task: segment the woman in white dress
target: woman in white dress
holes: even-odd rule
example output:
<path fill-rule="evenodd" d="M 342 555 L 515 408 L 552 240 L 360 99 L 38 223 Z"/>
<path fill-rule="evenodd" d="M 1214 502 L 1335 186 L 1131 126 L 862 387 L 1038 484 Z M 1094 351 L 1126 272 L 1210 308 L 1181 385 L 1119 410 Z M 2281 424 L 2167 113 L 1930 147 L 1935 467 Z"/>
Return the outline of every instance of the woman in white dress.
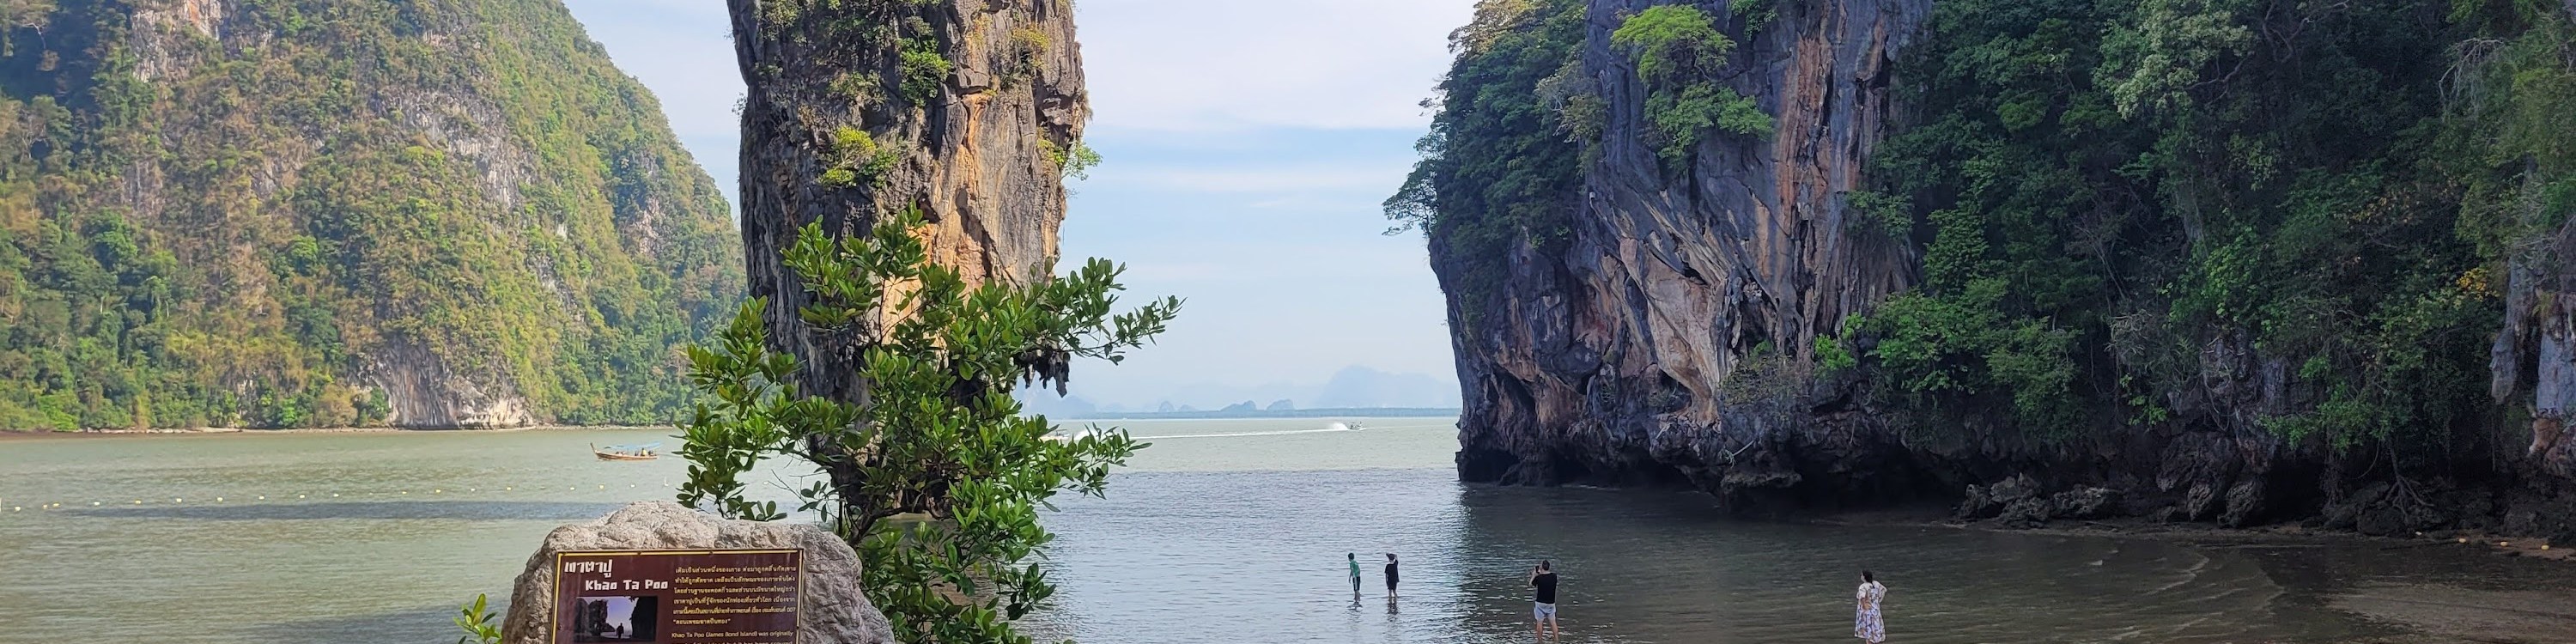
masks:
<path fill-rule="evenodd" d="M 1878 644 L 1886 641 L 1886 637 L 1881 608 L 1887 590 L 1885 586 L 1875 581 L 1873 572 L 1862 571 L 1863 582 L 1856 591 L 1856 615 L 1855 636 L 1870 644 Z"/>

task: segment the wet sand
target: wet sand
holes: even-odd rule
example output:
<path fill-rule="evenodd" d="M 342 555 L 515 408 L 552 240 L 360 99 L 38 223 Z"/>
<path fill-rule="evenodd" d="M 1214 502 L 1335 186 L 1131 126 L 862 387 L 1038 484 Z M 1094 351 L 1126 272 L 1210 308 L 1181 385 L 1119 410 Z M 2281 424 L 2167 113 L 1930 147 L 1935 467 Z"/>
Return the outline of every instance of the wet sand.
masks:
<path fill-rule="evenodd" d="M 2576 559 L 2576 547 L 2558 547 L 2544 538 L 2497 535 L 2471 531 L 2435 531 L 2402 538 L 2315 531 L 2294 523 L 2237 529 L 2201 524 L 2171 524 L 2142 519 L 2059 521 L 2042 528 L 2019 529 L 1950 520 L 1947 506 L 1924 506 L 1839 513 L 1811 520 L 1828 525 L 1923 526 L 1987 532 L 2071 536 L 2098 536 L 2169 541 L 2207 549 L 2332 552 L 2379 560 L 2415 560 L 2419 569 L 2394 576 L 2401 581 L 2373 580 L 2323 594 L 2328 607 L 2391 627 L 2395 633 L 2352 640 L 2358 644 L 2562 644 L 2576 641 Z"/>

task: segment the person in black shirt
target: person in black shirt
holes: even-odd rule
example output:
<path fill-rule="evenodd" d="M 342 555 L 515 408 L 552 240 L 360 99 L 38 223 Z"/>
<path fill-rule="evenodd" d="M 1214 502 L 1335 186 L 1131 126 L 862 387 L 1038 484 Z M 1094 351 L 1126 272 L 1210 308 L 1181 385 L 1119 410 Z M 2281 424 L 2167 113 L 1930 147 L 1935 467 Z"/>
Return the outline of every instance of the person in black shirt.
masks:
<path fill-rule="evenodd" d="M 1533 614 L 1535 621 L 1534 628 L 1541 639 L 1549 637 L 1551 630 L 1560 639 L 1562 632 L 1557 622 L 1557 577 L 1551 568 L 1550 562 L 1543 560 L 1531 573 L 1528 584 L 1535 589 Z"/>
<path fill-rule="evenodd" d="M 1387 561 L 1384 567 L 1384 575 L 1388 598 L 1393 599 L 1398 596 L 1397 589 L 1399 576 L 1397 556 L 1393 553 L 1387 553 Z"/>

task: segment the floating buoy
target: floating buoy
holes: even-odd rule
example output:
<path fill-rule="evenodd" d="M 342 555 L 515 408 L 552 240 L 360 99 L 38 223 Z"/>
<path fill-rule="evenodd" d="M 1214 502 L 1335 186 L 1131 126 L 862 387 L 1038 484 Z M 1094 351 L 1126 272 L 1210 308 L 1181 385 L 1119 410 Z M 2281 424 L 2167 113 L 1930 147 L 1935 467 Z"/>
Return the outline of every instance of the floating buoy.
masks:
<path fill-rule="evenodd" d="M 2456 538 L 2456 542 L 2464 545 L 2467 541 L 2465 537 Z"/>
<path fill-rule="evenodd" d="M 180 498 L 174 498 L 173 503 L 182 503 L 185 501 Z"/>
<path fill-rule="evenodd" d="M 2501 541 L 2496 544 L 2500 547 L 2508 547 L 2512 544 L 2508 541 Z"/>
<path fill-rule="evenodd" d="M 225 499 L 222 499 L 224 498 L 219 496 L 214 499 L 215 502 L 221 502 Z"/>
<path fill-rule="evenodd" d="M 139 500 L 135 500 L 131 503 L 139 505 L 143 503 L 143 501 Z"/>
<path fill-rule="evenodd" d="M 515 489 L 514 486 L 508 486 L 510 487 L 505 487 L 505 491 L 511 491 Z"/>
<path fill-rule="evenodd" d="M 257 497 L 257 500 L 265 500 L 265 495 L 261 495 Z"/>
<path fill-rule="evenodd" d="M 21 508 L 17 506 L 13 506 L 12 509 L 13 513 L 21 510 Z"/>
<path fill-rule="evenodd" d="M 92 504 L 94 507 L 102 505 L 100 504 L 102 503 L 93 500 Z"/>
<path fill-rule="evenodd" d="M 306 498 L 306 495 L 302 494 L 297 495 L 297 499 L 302 499 Z"/>
<path fill-rule="evenodd" d="M 606 489 L 604 484 L 598 485 L 598 489 L 602 490 Z"/>
<path fill-rule="evenodd" d="M 339 498 L 341 495 L 338 493 L 333 493 L 332 496 L 334 498 Z"/>
<path fill-rule="evenodd" d="M 408 491 L 406 490 L 407 491 L 403 491 L 399 494 L 405 495 L 408 495 Z"/>

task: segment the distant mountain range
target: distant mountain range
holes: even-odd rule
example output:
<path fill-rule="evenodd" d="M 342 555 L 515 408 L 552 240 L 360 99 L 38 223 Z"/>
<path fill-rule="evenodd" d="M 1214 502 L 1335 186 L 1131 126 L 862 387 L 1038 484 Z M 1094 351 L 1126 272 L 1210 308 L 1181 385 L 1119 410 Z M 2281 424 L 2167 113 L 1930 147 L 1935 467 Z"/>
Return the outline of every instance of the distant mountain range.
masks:
<path fill-rule="evenodd" d="M 1323 383 L 1274 383 L 1250 386 L 1206 383 L 1183 387 L 1155 400 L 1091 401 L 1078 394 L 1059 397 L 1051 390 L 1024 390 L 1022 400 L 1030 412 L 1059 418 L 1114 417 L 1137 418 L 1169 415 L 1191 417 L 1301 417 L 1347 415 L 1387 415 L 1398 409 L 1422 410 L 1424 414 L 1453 414 L 1459 405 L 1459 392 L 1454 382 L 1421 373 L 1391 373 L 1355 364 L 1340 370 Z"/>
<path fill-rule="evenodd" d="M 1460 408 L 1382 407 L 1364 408 L 1328 408 L 1277 410 L 1257 409 L 1183 410 L 1150 412 L 1134 411 L 1126 412 L 1100 411 L 1069 413 L 1045 413 L 1052 420 L 1135 420 L 1160 419 L 1301 418 L 1324 418 L 1453 417 L 1459 414 Z"/>

